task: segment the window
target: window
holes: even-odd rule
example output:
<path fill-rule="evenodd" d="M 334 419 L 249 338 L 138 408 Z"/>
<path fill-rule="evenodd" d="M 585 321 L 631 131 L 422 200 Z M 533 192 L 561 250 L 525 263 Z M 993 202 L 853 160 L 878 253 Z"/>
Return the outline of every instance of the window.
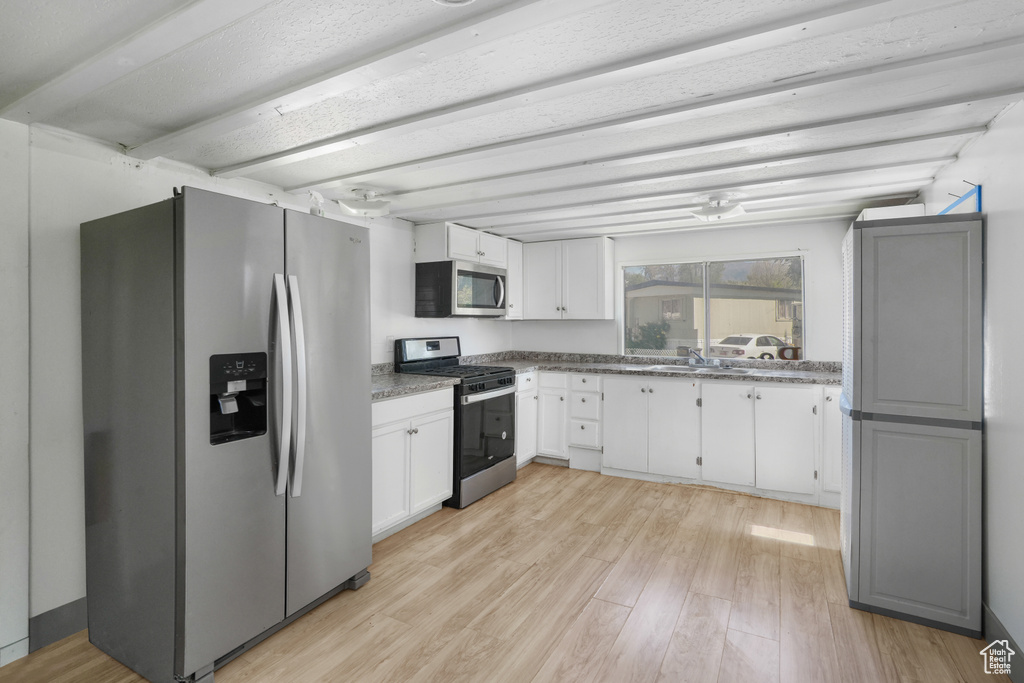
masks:
<path fill-rule="evenodd" d="M 778 358 L 781 347 L 803 347 L 803 265 L 801 256 L 777 258 L 632 266 L 624 267 L 624 351 L 626 355 L 660 356 L 687 355 L 692 348 L 709 358 Z M 798 352 L 786 355 L 799 358 L 803 355 Z"/>

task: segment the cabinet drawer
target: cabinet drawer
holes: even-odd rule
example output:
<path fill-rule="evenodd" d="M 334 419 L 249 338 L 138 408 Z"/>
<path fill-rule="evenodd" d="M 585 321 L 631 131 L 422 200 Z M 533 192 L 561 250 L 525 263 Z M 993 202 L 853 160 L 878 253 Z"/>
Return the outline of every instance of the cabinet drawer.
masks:
<path fill-rule="evenodd" d="M 569 439 L 569 445 L 592 449 L 600 449 L 600 440 L 599 427 L 598 423 L 587 420 L 574 420 L 570 420 Z"/>
<path fill-rule="evenodd" d="M 532 371 L 518 374 L 516 379 L 517 383 L 517 391 L 523 391 L 533 389 L 538 386 L 537 376 L 536 372 Z"/>
<path fill-rule="evenodd" d="M 570 388 L 574 391 L 589 391 L 600 392 L 600 377 L 595 375 L 589 375 L 571 374 L 571 384 Z"/>
<path fill-rule="evenodd" d="M 580 392 L 573 391 L 571 398 L 570 417 L 595 421 L 600 419 L 600 393 Z"/>
<path fill-rule="evenodd" d="M 442 410 L 450 410 L 453 406 L 453 389 L 446 388 L 439 390 L 382 400 L 372 403 L 371 412 L 371 423 L 374 427 L 398 421 L 411 419 L 412 417 Z"/>
<path fill-rule="evenodd" d="M 553 388 L 568 389 L 568 378 L 565 373 L 551 372 L 541 372 L 539 377 L 540 387 Z"/>

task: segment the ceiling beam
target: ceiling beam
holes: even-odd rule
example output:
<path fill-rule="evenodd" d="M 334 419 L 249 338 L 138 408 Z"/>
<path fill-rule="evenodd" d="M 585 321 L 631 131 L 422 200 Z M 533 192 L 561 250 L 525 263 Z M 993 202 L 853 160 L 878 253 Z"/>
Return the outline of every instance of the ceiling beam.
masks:
<path fill-rule="evenodd" d="M 644 149 L 606 157 L 601 157 L 483 177 L 477 177 L 407 190 L 390 191 L 386 194 L 390 197 L 454 188 L 464 188 L 470 185 L 492 182 L 500 182 L 527 177 L 540 178 L 561 175 L 580 170 L 599 167 L 610 168 L 675 159 L 696 155 L 723 151 L 758 144 L 762 144 L 797 133 L 876 121 L 910 113 L 928 111 L 940 107 L 922 106 L 901 111 L 895 110 L 823 120 L 735 135 L 683 144 Z M 330 181 L 284 188 L 289 192 L 300 192 L 310 190 L 322 191 L 344 184 L 338 181 Z M 960 103 L 976 100 L 965 98 Z M 1024 94 L 1023 87 L 1015 94 Z M 939 134 L 951 134 L 950 130 Z"/>
<path fill-rule="evenodd" d="M 598 4 L 595 0 L 519 0 L 449 25 L 373 54 L 325 74 L 238 107 L 129 149 L 131 155 L 138 158 L 149 159 L 204 142 L 252 124 L 269 115 L 283 115 L 369 84 L 424 65 L 423 54 L 433 61 L 467 50 L 467 46 L 479 46 L 558 19 L 593 8 Z"/>
<path fill-rule="evenodd" d="M 796 194 L 791 193 L 747 198 L 741 202 L 745 206 L 768 204 L 778 202 L 799 202 L 806 199 L 814 200 L 824 195 L 833 196 L 833 203 L 917 197 L 917 188 L 931 181 L 931 178 L 921 178 L 893 184 L 857 186 L 840 190 L 827 189 Z M 674 206 L 643 210 L 617 211 L 568 217 L 541 219 L 501 225 L 485 226 L 486 231 L 504 235 L 533 232 L 522 229 L 536 226 L 543 227 L 557 225 L 567 228 L 602 227 L 601 219 L 612 219 L 612 224 L 618 219 L 648 216 L 647 220 L 656 220 L 666 213 L 674 213 L 702 207 L 701 203 L 694 202 L 687 204 L 678 204 Z M 822 200 L 794 205 L 798 207 L 821 204 Z M 574 225 L 580 223 L 588 223 L 588 225 Z M 904 190 L 896 188 L 909 188 Z"/>
<path fill-rule="evenodd" d="M 620 237 L 695 231 L 729 229 L 782 224 L 789 225 L 811 222 L 819 223 L 835 220 L 850 220 L 855 217 L 857 212 L 851 211 L 844 211 L 820 215 L 804 217 L 769 217 L 751 220 L 732 219 L 723 221 L 705 222 L 687 222 L 682 225 L 667 224 L 650 229 L 640 226 L 630 230 L 608 229 L 599 228 L 588 233 L 594 236 Z M 573 230 L 560 230 L 544 234 L 534 241 L 558 240 L 564 235 L 572 235 Z M 525 239 L 531 235 L 523 235 Z"/>
<path fill-rule="evenodd" d="M 723 58 L 756 51 L 879 22 L 879 5 L 885 5 L 887 18 L 935 10 L 935 5 L 923 8 L 918 0 L 851 0 L 841 5 L 812 11 L 797 16 L 718 36 L 682 47 L 665 50 L 446 107 L 425 112 L 335 136 L 215 170 L 215 176 L 232 177 L 274 168 L 419 131 L 541 102 L 627 82 L 653 75 L 682 69 Z M 776 85 L 772 90 L 789 91 L 790 83 Z M 940 6 L 956 4 L 955 0 L 941 0 Z"/>
<path fill-rule="evenodd" d="M 636 157 L 631 154 L 522 172 L 529 173 L 602 163 L 613 164 L 628 164 L 635 157 L 636 163 L 674 157 L 673 151 L 679 150 L 681 155 L 724 150 L 764 141 L 776 136 L 784 136 L 794 132 L 866 122 L 915 113 L 921 113 L 969 103 L 1014 98 L 1024 94 L 1024 85 L 1017 88 L 956 96 L 913 106 L 872 112 L 867 114 L 830 119 L 766 130 L 752 135 L 744 134 L 724 137 L 681 147 L 647 150 Z M 319 191 L 349 185 L 375 175 L 412 170 L 423 171 L 456 164 L 495 158 L 505 154 L 565 142 L 560 138 L 577 137 L 584 133 L 602 134 L 601 128 L 617 128 L 622 120 L 614 120 L 579 128 L 509 140 L 501 142 L 354 172 L 326 179 L 320 179 L 287 188 L 287 192 L 299 192 L 314 189 Z M 660 119 L 662 113 L 654 112 L 647 116 Z M 506 174 L 511 178 L 519 174 Z"/>
<path fill-rule="evenodd" d="M 539 207 L 525 207 L 521 209 L 487 213 L 445 216 L 444 221 L 478 221 L 493 217 L 534 213 L 549 210 L 557 210 L 646 201 L 689 198 L 705 194 L 733 192 L 738 188 L 734 185 L 727 184 L 694 188 L 688 188 L 671 192 L 661 192 L 571 203 L 561 203 L 553 206 Z M 786 185 L 824 178 L 905 168 L 909 169 L 922 166 L 944 166 L 956 160 L 956 155 L 928 159 L 914 160 L 846 169 L 804 174 L 744 183 L 742 187 L 745 191 L 754 188 L 775 185 Z M 411 220 L 406 213 L 399 210 L 391 212 L 398 217 Z"/>
<path fill-rule="evenodd" d="M 45 120 L 122 77 L 230 24 L 234 23 L 268 4 L 271 0 L 198 0 L 160 19 L 69 71 L 52 80 L 0 110 L 0 117 L 28 124 Z"/>
<path fill-rule="evenodd" d="M 516 192 L 486 196 L 478 196 L 456 201 L 414 204 L 396 203 L 393 211 L 417 212 L 554 194 L 599 189 L 620 188 L 723 174 L 740 171 L 792 165 L 847 153 L 880 149 L 968 135 L 981 135 L 988 129 L 985 125 L 897 139 L 893 139 L 842 147 L 763 158 L 753 158 L 738 162 L 698 167 L 677 172 L 652 174 L 539 189 L 535 188 Z M 396 193 L 388 193 L 387 198 L 395 197 Z"/>
<path fill-rule="evenodd" d="M 487 230 L 493 234 L 509 237 L 531 237 L 542 234 L 587 231 L 598 229 L 605 231 L 628 230 L 649 227 L 659 229 L 655 226 L 671 227 L 680 223 L 695 224 L 698 219 L 692 215 L 686 215 L 686 208 L 680 207 L 675 216 L 661 219 L 651 219 L 583 226 L 549 226 L 533 230 L 507 231 Z M 872 203 L 914 198 L 918 193 L 902 193 L 873 197 L 873 196 L 786 206 L 747 209 L 745 215 L 755 217 L 760 215 L 783 212 L 799 211 L 811 208 L 830 208 L 844 206 L 862 206 Z M 744 218 L 729 219 L 730 223 L 744 220 Z"/>

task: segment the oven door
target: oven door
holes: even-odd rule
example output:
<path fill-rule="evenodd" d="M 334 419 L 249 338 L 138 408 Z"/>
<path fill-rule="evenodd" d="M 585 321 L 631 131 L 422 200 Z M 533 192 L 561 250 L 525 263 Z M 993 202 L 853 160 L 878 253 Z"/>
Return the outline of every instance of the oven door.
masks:
<path fill-rule="evenodd" d="M 506 310 L 505 293 L 506 273 L 504 269 L 457 261 L 453 263 L 452 310 L 453 315 L 492 316 L 503 316 Z"/>
<path fill-rule="evenodd" d="M 465 479 L 502 461 L 513 456 L 515 451 L 515 386 L 492 391 L 460 397 L 460 427 L 457 470 L 460 479 Z"/>

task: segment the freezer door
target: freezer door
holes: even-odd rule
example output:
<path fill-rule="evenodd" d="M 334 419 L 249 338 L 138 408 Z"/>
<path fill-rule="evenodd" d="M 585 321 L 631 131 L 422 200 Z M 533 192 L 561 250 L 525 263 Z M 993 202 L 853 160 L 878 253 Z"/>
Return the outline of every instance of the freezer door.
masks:
<path fill-rule="evenodd" d="M 296 348 L 296 358 L 305 364 L 305 381 L 296 380 L 296 392 L 304 390 L 304 407 L 296 396 L 295 460 L 289 485 L 287 524 L 287 614 L 292 614 L 367 567 L 371 561 L 371 465 L 369 317 L 369 238 L 367 229 L 294 211 L 286 211 L 286 265 L 292 304 L 301 303 L 301 311 L 293 310 L 293 320 L 299 327 L 295 339 L 304 341 L 304 349 Z"/>
<path fill-rule="evenodd" d="M 210 357 L 215 354 L 269 352 L 274 274 L 284 272 L 283 212 L 279 208 L 185 187 L 183 199 L 176 204 L 179 302 L 177 337 L 184 350 L 179 363 L 179 429 L 184 429 L 183 452 L 179 453 L 178 674 L 188 676 L 284 619 L 285 497 L 275 495 L 275 428 L 260 436 L 211 445 Z M 271 399 L 270 416 L 278 414 L 280 407 Z"/>

